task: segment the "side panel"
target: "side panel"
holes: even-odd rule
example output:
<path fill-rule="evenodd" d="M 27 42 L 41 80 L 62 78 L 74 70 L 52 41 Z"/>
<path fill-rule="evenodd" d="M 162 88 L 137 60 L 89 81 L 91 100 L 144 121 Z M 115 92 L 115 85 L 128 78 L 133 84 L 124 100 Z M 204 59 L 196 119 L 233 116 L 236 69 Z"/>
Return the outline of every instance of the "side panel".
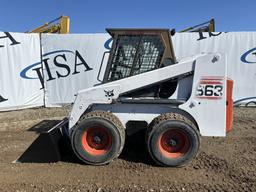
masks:
<path fill-rule="evenodd" d="M 202 136 L 225 136 L 226 132 L 226 96 L 227 64 L 227 60 L 226 55 L 217 53 L 215 54 L 210 54 L 205 57 L 201 57 L 197 59 L 195 67 L 193 84 L 191 96 L 188 101 L 184 104 L 179 107 L 190 113 L 195 119 L 199 127 Z"/>
<path fill-rule="evenodd" d="M 123 79 L 108 83 L 104 84 L 91 88 L 86 89 L 79 91 L 75 100 L 70 116 L 69 128 L 73 127 L 79 119 L 82 114 L 87 110 L 90 105 L 95 104 L 111 103 L 113 98 L 114 99 L 118 98 L 120 94 L 135 90 L 144 87 L 163 81 L 167 80 L 173 77 L 176 77 L 182 74 L 188 73 L 193 71 L 194 65 L 194 61 L 199 57 L 203 57 L 206 55 L 196 55 L 198 56 L 192 57 L 185 61 L 178 64 L 158 69 L 129 77 Z M 107 94 L 111 92 L 113 94 Z"/>
<path fill-rule="evenodd" d="M 88 89 L 79 91 L 70 116 L 69 128 L 72 128 L 78 120 L 80 116 L 94 104 L 111 104 L 121 94 L 155 83 L 189 72 L 194 71 L 194 75 L 191 95 L 187 102 L 179 107 L 189 113 L 196 121 L 199 127 L 201 135 L 206 136 L 225 136 L 226 132 L 226 79 L 227 81 L 226 72 L 227 60 L 225 54 L 213 53 L 212 54 L 202 55 L 175 65 L 163 68 L 127 78 Z M 162 111 L 147 114 L 148 121 Z M 137 112 L 130 111 L 130 113 L 133 117 L 129 118 L 134 118 L 133 114 L 137 115 Z M 140 114 L 139 119 L 143 119 L 144 112 Z M 124 114 L 128 114 L 127 112 L 121 113 L 117 111 L 121 117 Z M 122 121 L 128 120 L 123 116 Z"/>

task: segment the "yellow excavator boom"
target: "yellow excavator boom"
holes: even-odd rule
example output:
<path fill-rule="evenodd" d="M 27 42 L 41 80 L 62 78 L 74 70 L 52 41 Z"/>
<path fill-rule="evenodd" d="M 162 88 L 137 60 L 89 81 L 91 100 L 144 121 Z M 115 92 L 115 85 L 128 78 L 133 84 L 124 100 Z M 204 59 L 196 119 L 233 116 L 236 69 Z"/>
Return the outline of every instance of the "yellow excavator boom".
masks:
<path fill-rule="evenodd" d="M 70 30 L 70 18 L 67 16 L 62 16 L 58 18 L 53 20 L 53 21 L 48 22 L 41 26 L 34 29 L 30 31 L 27 32 L 30 33 L 54 33 L 65 34 L 69 34 Z"/>
<path fill-rule="evenodd" d="M 205 32 L 215 32 L 215 21 L 216 20 L 212 19 L 208 21 L 194 26 L 186 28 L 186 29 L 179 31 L 180 32 L 200 32 L 198 31 Z"/>

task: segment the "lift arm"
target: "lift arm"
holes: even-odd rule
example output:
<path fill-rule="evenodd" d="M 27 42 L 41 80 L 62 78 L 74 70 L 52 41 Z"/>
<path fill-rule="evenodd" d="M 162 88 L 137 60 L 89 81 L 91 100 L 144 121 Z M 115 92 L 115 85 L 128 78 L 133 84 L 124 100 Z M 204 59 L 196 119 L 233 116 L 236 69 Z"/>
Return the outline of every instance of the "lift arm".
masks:
<path fill-rule="evenodd" d="M 193 71 L 195 62 L 198 57 L 203 57 L 203 55 L 198 55 L 186 61 L 182 62 L 178 64 L 169 66 L 144 73 L 115 81 L 104 84 L 91 88 L 86 89 L 79 91 L 76 97 L 71 113 L 69 125 L 69 129 L 73 127 L 79 119 L 82 114 L 86 111 L 91 104 L 98 103 L 112 103 L 116 99 L 122 94 L 144 87 L 167 80 L 180 75 L 188 73 Z"/>

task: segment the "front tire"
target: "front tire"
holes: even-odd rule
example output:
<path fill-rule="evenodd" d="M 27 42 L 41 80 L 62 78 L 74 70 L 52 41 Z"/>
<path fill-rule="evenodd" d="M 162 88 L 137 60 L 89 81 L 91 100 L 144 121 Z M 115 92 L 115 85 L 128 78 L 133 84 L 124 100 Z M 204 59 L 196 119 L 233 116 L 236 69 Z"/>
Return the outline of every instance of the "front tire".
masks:
<path fill-rule="evenodd" d="M 92 111 L 82 116 L 77 124 L 74 129 L 71 136 L 71 144 L 74 152 L 79 159 L 88 164 L 95 165 L 102 165 L 108 163 L 119 156 L 123 148 L 125 140 L 125 130 L 121 123 L 117 117 L 111 113 L 103 111 Z"/>
<path fill-rule="evenodd" d="M 196 155 L 199 149 L 200 143 L 200 138 L 199 133 L 195 125 L 187 118 L 182 115 L 175 113 L 167 113 L 162 115 L 161 115 L 154 119 L 151 124 L 147 132 L 147 136 L 146 140 L 149 153 L 153 160 L 158 164 L 162 166 L 169 166 L 171 167 L 182 166 L 186 164 L 192 160 Z"/>

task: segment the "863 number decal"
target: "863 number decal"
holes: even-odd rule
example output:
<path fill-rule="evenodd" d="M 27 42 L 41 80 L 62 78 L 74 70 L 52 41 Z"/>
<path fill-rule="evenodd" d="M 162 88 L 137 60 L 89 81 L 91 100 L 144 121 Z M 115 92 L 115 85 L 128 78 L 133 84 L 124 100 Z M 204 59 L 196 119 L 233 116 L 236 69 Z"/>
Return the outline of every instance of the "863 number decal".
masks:
<path fill-rule="evenodd" d="M 199 84 L 197 88 L 197 96 L 198 98 L 213 99 L 221 99 L 223 95 L 223 78 L 219 78 L 215 77 L 215 78 L 212 77 L 210 78 L 205 77 L 201 79 Z"/>

